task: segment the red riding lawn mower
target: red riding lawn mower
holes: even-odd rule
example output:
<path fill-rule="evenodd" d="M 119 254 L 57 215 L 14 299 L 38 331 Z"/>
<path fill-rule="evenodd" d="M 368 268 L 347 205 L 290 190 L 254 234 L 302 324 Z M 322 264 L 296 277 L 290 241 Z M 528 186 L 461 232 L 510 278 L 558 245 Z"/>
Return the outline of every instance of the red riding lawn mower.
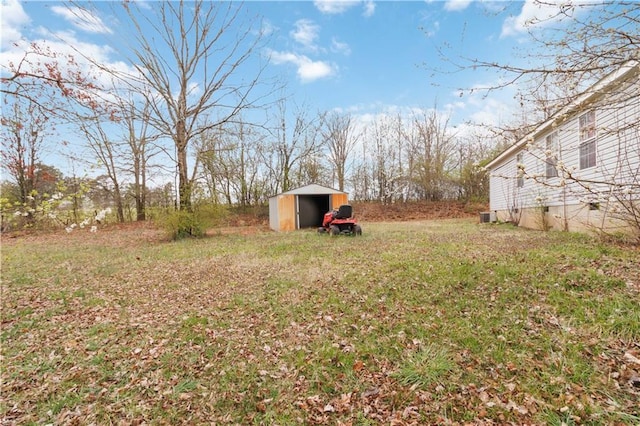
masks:
<path fill-rule="evenodd" d="M 324 215 L 322 227 L 317 228 L 319 233 L 328 233 L 331 235 L 362 235 L 362 229 L 360 225 L 358 225 L 356 220 L 352 215 L 352 206 L 347 204 L 339 206 L 341 207 L 328 212 Z"/>

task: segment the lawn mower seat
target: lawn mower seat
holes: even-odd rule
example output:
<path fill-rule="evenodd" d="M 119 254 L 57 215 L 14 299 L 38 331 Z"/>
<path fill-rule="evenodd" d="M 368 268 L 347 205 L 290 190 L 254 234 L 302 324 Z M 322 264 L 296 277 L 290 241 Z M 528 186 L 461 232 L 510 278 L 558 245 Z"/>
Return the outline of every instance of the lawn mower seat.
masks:
<path fill-rule="evenodd" d="M 347 219 L 352 217 L 352 206 L 347 204 L 348 205 L 341 205 L 339 208 L 337 213 L 335 217 L 337 219 Z"/>

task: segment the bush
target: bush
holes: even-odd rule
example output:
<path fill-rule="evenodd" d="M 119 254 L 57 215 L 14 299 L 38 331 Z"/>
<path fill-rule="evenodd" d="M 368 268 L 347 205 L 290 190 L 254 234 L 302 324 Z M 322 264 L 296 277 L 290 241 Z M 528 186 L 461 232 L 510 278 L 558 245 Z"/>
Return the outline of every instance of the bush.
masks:
<path fill-rule="evenodd" d="M 212 228 L 222 226 L 224 226 L 225 222 L 230 214 L 228 206 L 216 204 L 206 204 L 197 204 L 194 208 L 198 216 L 203 224 L 206 228 Z"/>
<path fill-rule="evenodd" d="M 169 237 L 174 240 L 190 237 L 200 237 L 204 236 L 207 229 L 221 226 L 229 215 L 227 207 L 221 205 L 203 204 L 195 205 L 192 213 L 184 210 L 175 211 L 175 210 L 168 211 L 154 210 L 151 216 L 155 218 L 166 231 Z"/>
<path fill-rule="evenodd" d="M 171 239 L 176 240 L 191 237 L 200 237 L 204 236 L 206 228 L 201 216 L 196 212 L 190 212 L 181 210 L 170 212 L 160 218 L 160 223 Z"/>

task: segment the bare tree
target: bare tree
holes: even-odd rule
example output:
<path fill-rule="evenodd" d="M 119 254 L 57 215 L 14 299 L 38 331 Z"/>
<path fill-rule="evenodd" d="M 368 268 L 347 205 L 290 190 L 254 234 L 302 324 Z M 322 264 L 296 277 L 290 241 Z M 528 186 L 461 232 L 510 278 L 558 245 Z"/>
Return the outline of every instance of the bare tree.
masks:
<path fill-rule="evenodd" d="M 206 185 L 209 197 L 216 203 L 222 198 L 229 205 L 237 203 L 242 207 L 254 205 L 265 199 L 263 174 L 264 170 L 260 168 L 263 149 L 262 141 L 265 137 L 242 119 L 235 123 L 231 123 L 218 131 L 198 140 L 196 144 L 201 171 L 201 175 Z"/>
<path fill-rule="evenodd" d="M 270 132 L 273 139 L 271 146 L 273 156 L 270 160 L 265 162 L 270 169 L 271 174 L 277 182 L 274 193 L 287 191 L 300 182 L 295 182 L 295 168 L 301 166 L 305 159 L 315 156 L 322 144 L 320 129 L 321 117 L 310 117 L 306 107 L 298 107 L 292 119 L 294 126 L 289 126 L 285 99 L 278 102 L 278 116 L 274 118 L 277 122 Z"/>
<path fill-rule="evenodd" d="M 147 194 L 147 181 L 151 159 L 161 152 L 154 143 L 158 138 L 158 134 L 152 132 L 149 126 L 151 106 L 148 101 L 149 97 L 145 96 L 139 103 L 134 100 L 135 93 L 130 92 L 127 97 L 118 97 L 117 101 L 119 114 L 119 119 L 126 143 L 128 147 L 128 152 L 124 157 L 128 157 L 129 171 L 133 176 L 132 194 L 135 201 L 136 217 L 137 222 L 146 220 Z"/>
<path fill-rule="evenodd" d="M 123 168 L 118 160 L 122 158 L 121 143 L 112 139 L 109 135 L 113 133 L 108 129 L 110 122 L 104 122 L 102 116 L 96 115 L 90 120 L 82 120 L 79 122 L 80 128 L 87 140 L 90 150 L 94 153 L 99 164 L 104 170 L 111 184 L 111 190 L 112 198 L 116 208 L 117 218 L 119 222 L 125 222 L 124 216 L 123 197 L 121 189 L 120 175 L 119 171 Z"/>
<path fill-rule="evenodd" d="M 386 204 L 405 199 L 408 185 L 406 171 L 403 165 L 403 153 L 401 141 L 403 137 L 399 130 L 401 126 L 400 119 L 388 116 L 384 116 L 377 119 L 367 128 L 367 132 L 364 136 L 365 143 L 371 147 L 371 176 L 375 199 Z"/>
<path fill-rule="evenodd" d="M 463 139 L 459 138 L 457 141 L 457 159 L 458 165 L 457 178 L 457 182 L 459 190 L 459 199 L 466 201 L 488 201 L 489 197 L 489 175 L 484 167 L 494 154 L 490 148 L 490 143 L 487 139 L 487 135 L 476 134 L 472 134 Z"/>
<path fill-rule="evenodd" d="M 421 194 L 421 198 L 430 201 L 436 201 L 452 197 L 451 178 L 450 173 L 453 165 L 452 161 L 456 151 L 455 140 L 448 126 L 448 117 L 441 116 L 435 109 L 413 115 L 413 129 L 416 133 L 416 137 L 412 139 L 412 144 L 409 148 L 413 162 L 412 174 Z"/>
<path fill-rule="evenodd" d="M 457 88 L 465 92 L 492 91 L 522 83 L 522 100 L 528 102 L 541 102 L 540 92 L 547 92 L 545 103 L 559 107 L 569 102 L 596 80 L 618 68 L 631 59 L 640 59 L 640 33 L 637 28 L 640 23 L 640 2 L 625 0 L 606 0 L 599 2 L 558 2 L 551 0 L 534 0 L 532 7 L 539 6 L 547 12 L 543 18 L 532 18 L 525 23 L 527 34 L 534 47 L 527 49 L 517 49 L 510 59 L 504 62 L 490 61 L 480 57 L 462 57 L 444 48 L 440 50 L 442 63 L 454 68 L 447 71 L 440 67 L 432 70 L 436 72 L 456 72 L 468 69 L 486 69 L 502 76 L 493 80 L 499 82 L 492 86 L 468 88 Z"/>
<path fill-rule="evenodd" d="M 325 142 L 328 146 L 330 153 L 329 159 L 334 170 L 334 173 L 338 183 L 338 189 L 344 192 L 347 162 L 352 151 L 360 136 L 356 134 L 355 125 L 350 114 L 342 114 L 334 112 L 325 116 L 323 124 L 322 134 Z"/>
<path fill-rule="evenodd" d="M 172 139 L 176 153 L 180 208 L 190 210 L 194 176 L 189 174 L 188 160 L 189 146 L 193 140 L 226 122 L 230 122 L 242 111 L 252 106 L 251 96 L 261 77 L 265 65 L 254 68 L 252 77 L 245 81 L 239 77 L 241 69 L 249 65 L 249 61 L 257 52 L 262 34 L 253 30 L 253 22 L 243 21 L 243 8 L 234 2 L 208 2 L 199 0 L 195 2 L 164 2 L 157 4 L 156 13 L 148 17 L 148 12 L 142 13 L 132 4 L 124 3 L 137 32 L 137 46 L 134 50 L 134 63 L 143 81 L 153 91 L 147 96 L 151 107 L 150 123 L 164 135 Z"/>
<path fill-rule="evenodd" d="M 333 184 L 332 177 L 325 157 L 319 153 L 309 155 L 303 158 L 298 167 L 296 181 L 301 185 L 314 183 L 327 186 L 332 186 Z"/>
<path fill-rule="evenodd" d="M 371 163 L 370 149 L 368 139 L 366 136 L 366 129 L 365 127 L 361 145 L 356 152 L 353 169 L 350 179 L 352 191 L 351 197 L 356 200 L 367 201 L 372 201 L 375 197 L 373 193 L 373 177 L 371 173 L 372 168 Z"/>

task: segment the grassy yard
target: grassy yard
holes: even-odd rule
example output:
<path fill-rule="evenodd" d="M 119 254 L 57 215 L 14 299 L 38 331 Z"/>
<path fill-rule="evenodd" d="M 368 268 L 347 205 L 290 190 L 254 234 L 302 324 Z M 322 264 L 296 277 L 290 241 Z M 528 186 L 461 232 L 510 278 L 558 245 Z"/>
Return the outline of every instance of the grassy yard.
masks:
<path fill-rule="evenodd" d="M 640 273 L 638 249 L 605 244 L 582 235 L 528 231 L 505 225 L 479 225 L 470 219 L 425 222 L 365 223 L 362 238 L 321 236 L 312 231 L 285 233 L 219 233 L 204 239 L 168 242 L 152 228 L 107 229 L 97 232 L 2 238 L 2 390 L 0 404 L 1 424 L 332 424 L 356 425 L 391 424 L 640 424 Z"/>

